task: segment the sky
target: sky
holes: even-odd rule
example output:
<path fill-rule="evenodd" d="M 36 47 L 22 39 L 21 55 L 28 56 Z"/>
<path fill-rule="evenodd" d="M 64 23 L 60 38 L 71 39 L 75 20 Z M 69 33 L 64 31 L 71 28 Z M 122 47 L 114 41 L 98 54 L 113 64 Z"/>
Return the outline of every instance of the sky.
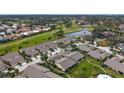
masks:
<path fill-rule="evenodd" d="M 124 0 L 0 0 L 0 14 L 124 14 Z"/>

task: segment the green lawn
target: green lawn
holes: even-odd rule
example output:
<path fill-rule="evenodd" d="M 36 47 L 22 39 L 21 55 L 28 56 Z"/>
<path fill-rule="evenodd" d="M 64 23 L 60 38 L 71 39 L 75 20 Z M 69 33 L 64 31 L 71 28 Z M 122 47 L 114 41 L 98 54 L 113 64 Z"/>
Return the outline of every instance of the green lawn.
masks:
<path fill-rule="evenodd" d="M 111 68 L 107 68 L 107 66 L 105 69 L 107 74 L 108 74 L 114 78 L 124 78 L 124 75 L 122 75 L 118 73 L 115 71 L 114 72 Z"/>
<path fill-rule="evenodd" d="M 83 77 L 86 78 L 90 77 L 94 77 L 101 73 L 105 73 L 102 71 L 103 70 L 98 67 L 91 64 L 86 60 L 83 60 L 82 62 L 71 68 L 69 70 L 67 73 L 72 77 L 79 78 Z"/>
<path fill-rule="evenodd" d="M 56 30 L 53 30 L 53 31 L 42 33 L 34 36 L 28 37 L 21 39 L 9 42 L 4 44 L 0 44 L 0 55 L 10 52 L 19 50 L 19 48 L 23 48 L 35 45 L 41 43 L 52 40 L 56 39 L 54 35 L 54 34 Z M 74 23 L 73 24 L 71 28 L 64 28 L 64 30 L 65 34 L 81 30 L 83 28 L 80 27 Z"/>
<path fill-rule="evenodd" d="M 106 67 L 102 67 L 102 63 L 103 64 L 101 61 L 97 61 L 97 60 L 92 58 L 88 56 L 87 56 L 85 60 L 78 64 L 68 70 L 67 74 L 68 74 L 72 77 L 79 78 L 83 77 L 86 78 L 91 77 L 95 77 L 99 74 L 107 74 L 114 78 L 124 78 L 124 76 L 120 74 L 115 71 L 114 71 L 110 68 Z M 91 64 L 92 63 L 94 64 Z"/>
<path fill-rule="evenodd" d="M 120 74 L 115 71 L 114 72 L 111 68 L 105 67 L 103 67 L 102 66 L 103 62 L 99 61 L 96 60 L 90 57 L 87 57 L 88 59 L 89 60 L 93 63 L 102 67 L 103 68 L 104 68 L 104 69 L 106 73 L 107 74 L 114 78 L 124 78 L 124 76 Z"/>
<path fill-rule="evenodd" d="M 91 25 L 90 25 L 86 28 L 88 28 L 88 30 L 92 32 L 94 29 L 95 28 Z"/>

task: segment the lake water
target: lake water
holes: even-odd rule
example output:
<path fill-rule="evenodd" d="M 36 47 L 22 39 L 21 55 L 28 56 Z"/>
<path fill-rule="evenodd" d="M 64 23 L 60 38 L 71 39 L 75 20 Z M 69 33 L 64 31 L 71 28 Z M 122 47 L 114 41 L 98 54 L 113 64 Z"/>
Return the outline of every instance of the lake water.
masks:
<path fill-rule="evenodd" d="M 73 36 L 71 37 L 80 36 L 91 36 L 93 34 L 91 32 L 86 29 L 84 29 L 78 32 L 74 32 L 66 35 L 67 36 Z"/>

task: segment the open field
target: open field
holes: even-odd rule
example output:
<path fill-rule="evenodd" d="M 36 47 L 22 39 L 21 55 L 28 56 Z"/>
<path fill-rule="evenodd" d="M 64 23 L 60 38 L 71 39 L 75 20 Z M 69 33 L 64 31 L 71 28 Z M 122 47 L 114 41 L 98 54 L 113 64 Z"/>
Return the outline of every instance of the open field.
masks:
<path fill-rule="evenodd" d="M 41 43 L 52 40 L 56 39 L 54 36 L 54 34 L 56 30 L 53 30 L 53 31 L 42 33 L 34 36 L 28 37 L 21 39 L 9 42 L 4 44 L 0 44 L 0 55 L 6 54 L 6 53 L 14 51 L 17 51 L 21 48 L 23 48 L 35 45 Z M 65 34 L 81 30 L 82 28 L 77 25 L 73 23 L 72 27 L 70 28 L 64 28 L 64 30 Z"/>

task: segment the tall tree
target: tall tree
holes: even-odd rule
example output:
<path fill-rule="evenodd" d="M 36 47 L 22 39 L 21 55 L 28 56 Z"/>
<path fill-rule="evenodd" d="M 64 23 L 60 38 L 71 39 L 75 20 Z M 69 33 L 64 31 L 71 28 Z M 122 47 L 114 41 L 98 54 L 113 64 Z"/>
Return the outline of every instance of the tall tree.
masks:
<path fill-rule="evenodd" d="M 54 34 L 59 38 L 65 37 L 64 36 L 64 32 L 63 28 L 60 28 L 59 31 L 58 31 Z"/>

